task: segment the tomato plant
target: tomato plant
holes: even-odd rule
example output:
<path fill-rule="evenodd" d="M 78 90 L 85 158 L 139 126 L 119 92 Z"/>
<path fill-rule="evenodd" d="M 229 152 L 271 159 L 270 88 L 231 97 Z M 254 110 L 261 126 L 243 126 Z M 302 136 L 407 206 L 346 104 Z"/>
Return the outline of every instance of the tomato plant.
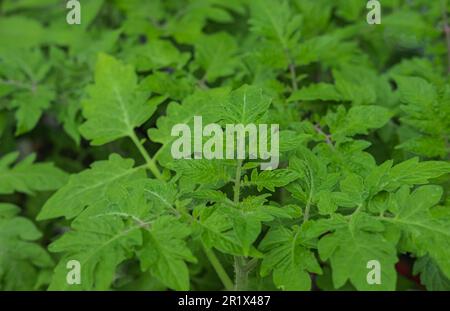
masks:
<path fill-rule="evenodd" d="M 422 288 L 395 269 L 400 257 L 412 261 L 412 273 L 427 290 L 450 290 L 450 165 L 449 161 L 450 107 L 450 4 L 446 1 L 414 0 L 381 0 L 380 23 L 368 24 L 366 2 L 359 0 L 110 0 L 69 1 L 73 7 L 58 0 L 3 0 L 0 9 L 0 290 L 401 290 Z M 174 132 L 190 133 L 180 145 Z M 227 149 L 235 144 L 244 148 L 241 155 Z M 230 136 L 229 129 L 242 130 L 243 137 Z M 180 156 L 174 157 L 174 146 L 184 146 Z M 257 141 L 250 138 L 252 129 L 258 132 Z"/>

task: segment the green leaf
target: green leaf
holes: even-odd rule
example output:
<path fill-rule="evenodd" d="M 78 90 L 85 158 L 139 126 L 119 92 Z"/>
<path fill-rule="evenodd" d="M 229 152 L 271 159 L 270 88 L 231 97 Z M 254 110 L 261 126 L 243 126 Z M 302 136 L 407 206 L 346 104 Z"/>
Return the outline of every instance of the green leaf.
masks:
<path fill-rule="evenodd" d="M 33 290 L 39 274 L 39 271 L 53 266 L 53 262 L 46 250 L 35 241 L 41 238 L 42 234 L 31 221 L 23 217 L 15 216 L 19 209 L 13 205 L 5 204 L 0 204 L 0 243 L 2 251 L 0 253 L 0 288 L 3 290 Z"/>
<path fill-rule="evenodd" d="M 432 291 L 446 291 L 450 290 L 450 279 L 443 275 L 440 269 L 430 257 L 426 256 L 424 257 L 418 258 L 414 264 L 413 273 L 415 275 L 420 274 L 421 285 L 422 284 L 426 286 L 427 290 Z"/>
<path fill-rule="evenodd" d="M 159 117 L 156 124 L 156 128 L 152 128 L 148 130 L 148 135 L 151 140 L 162 145 L 155 157 L 159 161 L 166 165 L 173 160 L 170 151 L 171 144 L 177 137 L 171 135 L 173 126 L 177 124 L 185 124 L 193 128 L 194 116 L 202 116 L 202 120 L 204 124 L 212 123 L 219 120 L 220 108 L 227 97 L 229 92 L 229 88 L 219 88 L 206 91 L 197 91 L 185 99 L 181 105 L 172 101 L 167 107 L 166 116 Z"/>
<path fill-rule="evenodd" d="M 221 1 L 199 0 L 198 1 L 186 3 L 181 11 L 168 20 L 167 30 L 177 41 L 177 42 L 190 44 L 196 42 L 205 33 L 201 31 L 206 25 L 208 20 L 221 24 L 233 22 L 234 18 L 229 11 L 232 11 L 239 14 L 245 14 L 245 8 L 240 0 Z"/>
<path fill-rule="evenodd" d="M 138 46 L 132 49 L 127 59 L 135 66 L 138 71 L 146 71 L 155 70 L 168 67 L 182 68 L 190 58 L 190 53 L 182 53 L 172 44 L 168 41 L 164 40 L 152 40 L 144 46 Z"/>
<path fill-rule="evenodd" d="M 399 85 L 400 95 L 400 99 L 404 102 L 416 106 L 422 106 L 424 107 L 433 105 L 437 98 L 437 94 L 435 86 L 425 80 L 421 78 L 413 77 L 397 77 L 396 81 L 397 81 Z"/>
<path fill-rule="evenodd" d="M 276 187 L 283 187 L 297 179 L 298 175 L 293 171 L 287 169 L 283 169 L 268 171 L 269 170 L 263 171 L 258 175 L 258 170 L 254 169 L 251 174 L 250 180 L 249 181 L 246 175 L 244 178 L 243 186 L 249 186 L 253 185 L 256 186 L 258 191 L 262 191 L 263 187 L 270 191 L 274 192 Z"/>
<path fill-rule="evenodd" d="M 295 228 L 291 230 L 281 227 L 274 227 L 269 232 L 261 243 L 260 248 L 265 254 L 261 265 L 260 272 L 262 276 L 266 276 L 271 271 L 273 271 L 273 279 L 276 286 L 283 290 L 311 290 L 311 279 L 308 272 L 321 274 L 322 271 L 314 255 L 311 251 L 301 244 L 301 233 L 299 228 Z"/>
<path fill-rule="evenodd" d="M 398 10 L 383 18 L 383 23 L 386 28 L 385 39 L 391 42 L 395 42 L 396 46 L 409 49 L 419 47 L 422 41 L 439 36 L 439 30 L 434 28 L 433 26 L 426 21 L 424 15 L 418 10 L 405 7 L 401 10 Z M 438 11 L 441 11 L 440 4 L 436 3 Z"/>
<path fill-rule="evenodd" d="M 24 159 L 13 166 L 10 166 L 15 162 L 16 162 L 19 156 L 19 152 L 14 152 L 6 155 L 0 159 L 0 194 L 11 194 L 16 191 L 28 194 L 31 194 L 35 191 L 46 191 L 55 190 L 61 187 L 67 180 L 67 174 L 50 163 L 34 163 L 36 156 L 33 154 L 28 156 Z"/>
<path fill-rule="evenodd" d="M 441 161 L 429 161 L 419 162 L 419 158 L 412 158 L 394 166 L 389 172 L 385 188 L 389 190 L 396 189 L 402 184 L 411 185 L 415 185 L 426 184 L 431 179 L 450 173 L 450 163 Z"/>
<path fill-rule="evenodd" d="M 214 160 L 202 159 L 190 159 L 186 160 L 183 159 L 179 160 L 175 160 L 169 167 L 194 184 L 212 184 L 225 183 L 231 180 L 233 176 L 234 161 L 213 159 Z"/>
<path fill-rule="evenodd" d="M 333 194 L 329 192 L 323 191 L 318 194 L 319 198 L 318 199 L 317 206 L 318 210 L 321 215 L 326 215 L 334 213 L 337 209 L 338 208 L 337 204 L 333 198 Z"/>
<path fill-rule="evenodd" d="M 299 44 L 296 51 L 295 56 L 296 63 L 299 65 L 307 65 L 318 62 L 327 67 L 338 67 L 346 63 L 351 63 L 356 59 L 360 58 L 362 53 L 359 49 L 357 44 L 353 41 L 347 41 L 339 35 L 339 30 L 334 31 L 327 31 L 327 33 L 323 35 L 313 37 Z M 329 4 L 326 0 L 326 4 L 320 5 L 320 9 L 324 11 Z M 318 0 L 313 2 L 318 3 Z M 305 32 L 305 35 L 309 34 Z"/>
<path fill-rule="evenodd" d="M 188 96 L 193 92 L 193 84 L 190 80 L 185 77 L 181 76 L 174 76 L 174 74 L 170 74 L 162 72 L 156 72 L 153 74 L 148 76 L 142 81 L 140 85 L 141 89 L 146 89 L 151 92 L 167 96 L 175 100 L 180 100 Z"/>
<path fill-rule="evenodd" d="M 17 206 L 13 204 L 7 203 L 0 203 L 0 218 L 11 218 L 20 212 L 20 208 Z"/>
<path fill-rule="evenodd" d="M 164 182 L 142 178 L 117 184 L 107 189 L 101 199 L 92 204 L 77 217 L 72 224 L 73 230 L 65 234 L 58 240 L 50 245 L 50 250 L 64 253 L 62 259 L 57 267 L 49 289 L 87 289 L 104 290 L 109 288 L 115 279 L 117 266 L 127 259 L 142 254 L 142 267 L 147 269 L 156 255 L 162 261 L 151 267 L 156 269 L 155 274 L 159 276 L 158 268 L 163 267 L 168 261 L 164 258 L 166 249 L 173 249 L 175 254 L 176 246 L 182 243 L 173 239 L 184 235 L 185 230 L 174 225 L 175 218 L 163 215 L 175 211 L 171 206 L 173 200 L 170 185 L 165 185 Z M 66 265 L 69 260 L 76 260 L 80 263 L 81 273 L 81 284 L 67 284 L 65 277 L 67 273 Z M 159 245 L 153 240 L 149 241 L 146 237 L 149 232 L 160 242 L 166 239 L 163 244 Z M 170 236 L 166 235 L 170 232 Z"/>
<path fill-rule="evenodd" d="M 355 205 L 361 205 L 368 196 L 368 194 L 365 190 L 365 188 L 362 177 L 355 174 L 350 174 L 344 178 L 340 183 L 340 188 L 342 192 L 347 196 L 345 197 Z"/>
<path fill-rule="evenodd" d="M 233 37 L 224 32 L 223 32 L 212 35 L 204 36 L 199 39 L 195 46 L 196 55 L 195 56 L 195 64 L 203 70 L 203 79 L 209 82 L 215 82 L 218 78 L 228 76 L 233 74 L 238 64 L 238 58 L 236 57 L 237 47 L 237 43 Z"/>
<path fill-rule="evenodd" d="M 431 83 L 422 78 L 416 77 L 394 77 L 399 84 L 400 101 L 404 104 L 401 107 L 405 114 L 401 118 L 402 123 L 406 124 L 418 130 L 422 135 L 418 137 L 412 137 L 397 147 L 406 149 L 416 153 L 428 156 L 439 156 L 443 158 L 448 154 L 448 146 L 447 142 L 450 129 L 450 87 Z"/>
<path fill-rule="evenodd" d="M 233 222 L 233 226 L 236 236 L 240 242 L 243 248 L 244 256 L 248 256 L 253 243 L 258 237 L 261 231 L 261 222 L 254 214 L 248 213 L 242 213 L 235 211 L 236 214 L 232 216 Z"/>
<path fill-rule="evenodd" d="M 163 216 L 152 223 L 149 229 L 145 232 L 143 248 L 138 253 L 139 260 L 143 271 L 149 270 L 155 276 L 171 289 L 180 290 L 189 290 L 189 272 L 185 261 L 194 263 L 197 261 L 187 246 L 185 240 L 190 234 L 190 228 L 186 225 L 179 222 L 173 217 L 167 216 Z"/>
<path fill-rule="evenodd" d="M 329 126 L 334 140 L 340 140 L 347 136 L 353 136 L 357 134 L 368 134 L 369 130 L 381 128 L 390 120 L 392 113 L 386 108 L 378 106 L 368 105 L 358 105 L 350 108 L 346 115 L 344 113 L 344 109 L 342 106 L 338 108 L 338 112 L 327 116 Z"/>
<path fill-rule="evenodd" d="M 401 102 L 405 104 L 401 108 L 407 114 L 401 120 L 425 133 L 438 135 L 447 133 L 450 128 L 450 119 L 449 115 L 450 111 L 449 105 L 450 101 L 450 88 L 440 89 L 431 83 L 421 78 L 413 77 L 397 77 L 396 80 L 399 85 L 400 98 Z"/>
<path fill-rule="evenodd" d="M 223 122 L 229 124 L 240 124 L 247 125 L 251 123 L 258 123 L 263 121 L 271 102 L 271 98 L 264 94 L 262 89 L 255 86 L 243 85 L 238 89 L 233 91 L 230 95 L 229 100 L 223 108 L 224 110 L 222 116 Z"/>
<path fill-rule="evenodd" d="M 300 178 L 287 186 L 287 190 L 292 193 L 293 197 L 305 204 L 306 208 L 310 208 L 312 204 L 317 204 L 320 214 L 327 214 L 335 210 L 337 206 L 332 196 L 331 192 L 336 187 L 340 174 L 328 172 L 327 164 L 316 156 L 313 152 L 305 148 L 300 148 L 298 152 L 298 157 L 291 157 L 289 164 L 289 169 L 296 172 Z"/>
<path fill-rule="evenodd" d="M 229 211 L 216 206 L 215 208 L 210 208 L 200 207 L 197 211 L 199 218 L 195 223 L 196 230 L 200 233 L 202 240 L 208 248 L 214 247 L 222 252 L 233 255 L 238 256 L 246 254 L 256 257 L 260 257 L 260 253 L 253 247 L 249 247 L 248 242 L 253 238 L 248 238 L 247 234 L 252 235 L 252 233 L 242 232 L 238 233 L 233 230 L 234 226 L 233 220 L 234 216 L 230 217 Z M 253 229 L 255 228 L 254 224 L 250 224 Z M 244 241 L 247 245 L 243 245 Z"/>
<path fill-rule="evenodd" d="M 167 210 L 172 210 L 177 197 L 177 189 L 174 184 L 152 179 L 145 179 L 136 181 L 137 187 L 143 187 L 143 190 L 147 198 L 151 203 L 151 207 L 154 213 L 160 209 Z"/>
<path fill-rule="evenodd" d="M 354 21 L 360 17 L 361 13 L 365 6 L 360 4 L 362 3 L 358 0 L 338 0 L 337 3 L 337 15 L 344 18 L 345 19 L 350 21 Z"/>
<path fill-rule="evenodd" d="M 4 63 L 4 67 L 0 72 L 0 98 L 8 95 L 12 96 L 7 105 L 7 109 L 16 109 L 15 114 L 17 123 L 15 134 L 20 135 L 30 131 L 34 129 L 41 117 L 42 113 L 48 109 L 56 98 L 55 87 L 47 81 L 51 67 L 49 63 L 45 61 L 45 54 L 38 49 L 24 50 L 16 51 L 0 51 L 0 62 Z"/>
<path fill-rule="evenodd" d="M 292 218 L 287 207 L 281 208 L 273 206 L 265 205 L 267 194 L 266 195 L 254 196 L 249 196 L 238 203 L 237 208 L 230 204 L 227 206 L 220 206 L 221 211 L 227 214 L 229 219 L 231 219 L 235 235 L 242 245 L 245 256 L 248 256 L 253 250 L 252 246 L 261 232 L 263 222 L 269 223 L 275 219 L 288 219 Z"/>
<path fill-rule="evenodd" d="M 315 36 L 325 31 L 330 21 L 334 4 L 326 0 L 306 0 L 302 1 L 294 1 L 294 6 L 298 7 L 299 11 L 304 17 L 301 30 L 303 35 L 308 37 Z"/>
<path fill-rule="evenodd" d="M 392 218 L 383 218 L 386 222 L 396 226 L 403 232 L 411 243 L 405 245 L 409 252 L 413 252 L 420 256 L 427 254 L 435 261 L 446 276 L 450 278 L 450 264 L 448 258 L 450 258 L 450 231 L 449 227 L 450 219 L 448 216 L 438 217 L 432 215 L 429 209 L 440 201 L 442 194 L 442 188 L 438 186 L 428 185 L 417 188 L 410 195 L 407 186 L 402 187 L 396 194 L 396 205 L 389 209 L 396 215 Z"/>
<path fill-rule="evenodd" d="M 0 21 L 0 50 L 6 50 L 6 46 L 9 49 L 17 49 L 30 47 L 35 46 L 39 44 L 43 41 L 45 34 L 44 29 L 40 23 L 35 20 L 26 18 L 21 16 L 16 16 L 12 17 L 3 17 Z"/>
<path fill-rule="evenodd" d="M 362 104 L 374 104 L 376 101 L 376 90 L 372 84 L 374 83 L 373 76 L 371 76 L 372 72 L 364 68 L 359 68 L 348 66 L 341 70 L 334 70 L 333 75 L 335 79 L 336 89 L 346 101 L 350 101 L 357 105 Z"/>
<path fill-rule="evenodd" d="M 68 183 L 60 189 L 46 202 L 38 216 L 39 220 L 55 218 L 63 216 L 69 219 L 74 217 L 81 213 L 86 207 L 98 201 L 104 199 L 106 191 L 112 186 L 145 177 L 145 172 L 141 167 L 133 168 L 134 161 L 129 159 L 124 159 L 116 154 L 112 154 L 108 160 L 96 162 L 92 164 L 90 169 L 81 172 L 70 177 Z"/>
<path fill-rule="evenodd" d="M 426 135 L 422 136 L 415 137 L 404 142 L 397 146 L 396 148 L 405 150 L 411 152 L 415 154 L 424 156 L 430 158 L 438 157 L 445 158 L 446 155 L 449 154 L 449 148 L 446 142 L 445 137 L 435 137 Z"/>
<path fill-rule="evenodd" d="M 273 0 L 263 0 L 259 1 L 251 2 L 251 19 L 248 21 L 251 27 L 251 31 L 267 39 L 271 42 L 271 48 L 280 50 L 286 58 L 285 51 L 291 49 L 299 39 L 300 34 L 299 30 L 302 20 L 300 15 L 296 14 L 290 9 L 289 2 L 284 0 L 280 2 Z M 287 58 L 285 62 L 289 61 Z"/>
<path fill-rule="evenodd" d="M 336 89 L 334 85 L 325 83 L 319 83 L 317 84 L 313 84 L 296 91 L 289 97 L 288 101 L 296 101 L 300 100 L 305 101 L 319 100 L 324 101 L 340 101 L 345 99 Z"/>
<path fill-rule="evenodd" d="M 35 127 L 39 120 L 41 116 L 42 112 L 50 107 L 50 102 L 55 99 L 55 94 L 53 90 L 51 90 L 44 86 L 38 88 L 34 91 L 25 93 L 17 94 L 14 99 L 12 106 L 17 108 L 16 114 L 16 118 L 18 122 L 15 135 L 20 135 L 27 132 L 31 130 Z"/>
<path fill-rule="evenodd" d="M 133 67 L 123 64 L 114 58 L 105 54 L 100 54 L 95 69 L 95 84 L 87 88 L 88 97 L 83 103 L 83 114 L 87 121 L 80 127 L 80 131 L 84 137 L 92 141 L 92 145 L 101 145 L 115 140 L 122 137 L 133 135 L 134 128 L 138 127 L 148 120 L 155 110 L 157 105 L 152 105 L 146 102 L 148 94 L 138 89 L 137 77 L 134 71 Z"/>
<path fill-rule="evenodd" d="M 375 220 L 372 220 L 367 224 L 353 228 L 350 226 L 338 229 L 320 239 L 318 246 L 319 253 L 322 260 L 329 260 L 331 265 L 333 282 L 335 288 L 341 287 L 349 280 L 359 290 L 394 290 L 396 285 L 396 273 L 394 265 L 397 261 L 396 250 L 394 245 L 389 242 L 379 233 L 367 231 Z M 369 284 L 367 277 L 370 271 L 367 267 L 368 263 L 373 260 L 377 260 L 380 264 L 381 284 Z"/>
<path fill-rule="evenodd" d="M 52 252 L 64 252 L 64 256 L 55 269 L 49 289 L 50 290 L 105 290 L 109 288 L 115 276 L 116 267 L 130 256 L 132 250 L 142 244 L 141 224 L 127 225 L 124 222 L 119 216 L 111 215 L 104 215 L 100 217 L 79 218 L 72 223 L 72 231 L 66 233 L 59 239 L 51 244 L 48 249 Z M 80 264 L 80 284 L 68 284 L 67 279 L 68 269 L 65 267 L 70 260 L 77 260 Z"/>

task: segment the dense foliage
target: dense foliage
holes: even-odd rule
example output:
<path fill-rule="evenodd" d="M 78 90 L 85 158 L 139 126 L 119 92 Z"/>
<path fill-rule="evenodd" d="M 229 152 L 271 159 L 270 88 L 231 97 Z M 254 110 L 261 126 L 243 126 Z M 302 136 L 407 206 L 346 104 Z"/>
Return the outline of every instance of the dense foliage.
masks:
<path fill-rule="evenodd" d="M 0 234 L 0 290 L 108 290 L 210 290 L 214 289 L 295 290 L 399 290 L 423 288 L 396 271 L 399 257 L 413 262 L 413 274 L 420 276 L 421 284 L 428 290 L 450 290 L 450 165 L 449 161 L 450 107 L 450 53 L 449 2 L 438 0 L 383 0 L 381 25 L 369 25 L 366 21 L 366 1 L 360 0 L 85 0 L 81 0 L 81 25 L 67 25 L 65 0 L 3 0 L 0 4 Z M 202 116 L 205 123 L 280 124 L 280 168 L 262 171 L 256 160 L 174 160 L 171 155 L 171 128 L 178 123 L 192 124 L 194 116 Z M 81 263 L 81 284 L 67 284 L 67 261 L 76 260 Z M 367 283 L 368 261 L 377 260 L 381 263 L 381 285 Z"/>

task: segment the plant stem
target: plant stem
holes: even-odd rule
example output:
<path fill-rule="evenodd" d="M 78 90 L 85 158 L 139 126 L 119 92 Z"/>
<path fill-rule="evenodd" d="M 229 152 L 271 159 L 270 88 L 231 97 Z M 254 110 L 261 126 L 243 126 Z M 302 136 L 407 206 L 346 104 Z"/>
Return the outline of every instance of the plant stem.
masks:
<path fill-rule="evenodd" d="M 235 277 L 235 281 L 234 290 L 238 291 L 242 291 L 247 289 L 248 281 L 248 277 L 247 260 L 245 257 L 239 256 L 235 256 L 234 259 Z"/>
<path fill-rule="evenodd" d="M 233 288 L 233 283 L 217 257 L 212 249 L 211 249 L 207 247 L 202 242 L 203 249 L 209 261 L 213 267 L 216 273 L 223 284 L 226 290 L 232 290 Z"/>
<path fill-rule="evenodd" d="M 141 154 L 145 160 L 147 164 L 147 166 L 156 178 L 161 180 L 162 176 L 154 161 L 150 156 L 141 143 L 136 135 L 133 131 L 129 136 L 138 149 Z"/>
<path fill-rule="evenodd" d="M 235 279 L 234 290 L 246 290 L 248 281 L 248 272 L 246 258 L 241 256 L 235 256 L 234 259 Z M 236 206 L 239 202 L 240 196 L 241 172 L 242 160 L 238 160 L 236 169 L 233 201 Z"/>
<path fill-rule="evenodd" d="M 203 77 L 199 80 L 197 82 L 198 86 L 202 89 L 209 89 L 209 87 L 206 82 L 207 76 L 207 72 L 206 72 Z"/>
<path fill-rule="evenodd" d="M 314 176 L 309 168 L 310 180 L 310 190 L 307 202 L 305 209 L 304 216 L 304 222 L 305 222 L 309 219 L 310 213 L 311 203 L 313 194 L 315 190 L 314 187 Z"/>
<path fill-rule="evenodd" d="M 291 56 L 289 49 L 285 48 L 285 54 L 287 58 L 289 63 L 288 68 L 289 68 L 291 81 L 293 93 L 294 92 L 298 90 L 297 76 L 295 68 L 295 63 Z"/>
<path fill-rule="evenodd" d="M 292 87 L 294 92 L 298 90 L 298 87 L 296 74 L 295 65 L 294 63 L 290 63 L 289 66 L 290 73 L 291 77 Z"/>
<path fill-rule="evenodd" d="M 233 202 L 236 204 L 240 203 L 239 202 L 240 194 L 241 172 L 242 160 L 238 160 L 237 165 L 235 177 L 234 194 Z"/>
<path fill-rule="evenodd" d="M 335 148 L 332 141 L 331 140 L 331 136 L 330 134 L 326 134 L 322 129 L 319 124 L 315 124 L 314 127 L 317 133 L 321 134 L 321 135 L 325 136 L 326 143 L 333 149 Z"/>
<path fill-rule="evenodd" d="M 311 192 L 313 191 L 311 191 L 309 196 L 308 199 L 305 209 L 304 216 L 304 222 L 308 221 L 310 212 L 311 202 L 311 195 L 312 197 Z"/>

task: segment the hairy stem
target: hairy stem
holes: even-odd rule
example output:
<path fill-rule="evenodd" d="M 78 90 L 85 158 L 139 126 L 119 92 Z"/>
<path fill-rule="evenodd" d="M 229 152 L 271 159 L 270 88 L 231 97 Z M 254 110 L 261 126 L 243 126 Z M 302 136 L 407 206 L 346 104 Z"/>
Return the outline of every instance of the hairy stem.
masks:
<path fill-rule="evenodd" d="M 221 263 L 215 254 L 213 250 L 207 247 L 202 243 L 203 249 L 209 261 L 213 267 L 216 273 L 223 284 L 226 290 L 232 290 L 233 288 L 233 283 L 232 281 L 223 267 Z"/>
<path fill-rule="evenodd" d="M 294 92 L 298 90 L 297 76 L 295 67 L 295 63 L 291 56 L 289 49 L 286 48 L 285 50 L 285 54 L 288 60 L 289 64 L 288 66 L 290 74 L 292 88 Z"/>
<path fill-rule="evenodd" d="M 246 290 L 247 286 L 248 278 L 248 272 L 246 258 L 241 256 L 235 256 L 234 261 L 235 279 L 234 290 Z M 239 202 L 240 196 L 241 172 L 242 160 L 238 160 L 237 164 L 235 177 L 234 194 L 233 202 L 234 202 L 236 206 Z"/>
<path fill-rule="evenodd" d="M 292 61 L 289 65 L 289 67 L 291 78 L 292 87 L 294 92 L 298 90 L 298 85 L 296 75 L 295 65 Z"/>
<path fill-rule="evenodd" d="M 234 290 L 238 291 L 242 291 L 247 289 L 248 283 L 248 277 L 247 260 L 245 257 L 239 256 L 235 256 L 234 260 L 235 278 L 235 283 Z"/>
<path fill-rule="evenodd" d="M 162 176 L 154 161 L 150 156 L 136 135 L 133 131 L 129 136 L 145 160 L 147 165 L 147 166 L 153 174 L 157 179 L 162 179 Z"/>
<path fill-rule="evenodd" d="M 309 168 L 310 182 L 310 189 L 307 202 L 305 209 L 304 216 L 304 222 L 308 221 L 310 215 L 310 211 L 312 199 L 313 194 L 315 190 L 314 185 L 315 181 L 314 180 L 314 176 L 310 169 Z"/>
<path fill-rule="evenodd" d="M 238 160 L 235 177 L 234 194 L 233 202 L 236 204 L 239 203 L 240 195 L 240 190 L 241 176 L 241 172 L 242 160 Z"/>
<path fill-rule="evenodd" d="M 206 82 L 207 76 L 207 72 L 206 72 L 203 77 L 199 80 L 197 82 L 198 86 L 202 89 L 209 89 L 209 87 Z"/>
<path fill-rule="evenodd" d="M 319 124 L 316 124 L 314 127 L 317 132 L 322 135 L 325 136 L 326 143 L 331 147 L 334 149 L 334 146 L 332 141 L 331 140 L 331 135 L 325 133 L 322 129 Z"/>
<path fill-rule="evenodd" d="M 311 205 L 312 195 L 313 190 L 311 190 L 309 196 L 308 195 L 308 200 L 305 208 L 304 217 L 304 222 L 308 221 L 309 218 Z"/>

